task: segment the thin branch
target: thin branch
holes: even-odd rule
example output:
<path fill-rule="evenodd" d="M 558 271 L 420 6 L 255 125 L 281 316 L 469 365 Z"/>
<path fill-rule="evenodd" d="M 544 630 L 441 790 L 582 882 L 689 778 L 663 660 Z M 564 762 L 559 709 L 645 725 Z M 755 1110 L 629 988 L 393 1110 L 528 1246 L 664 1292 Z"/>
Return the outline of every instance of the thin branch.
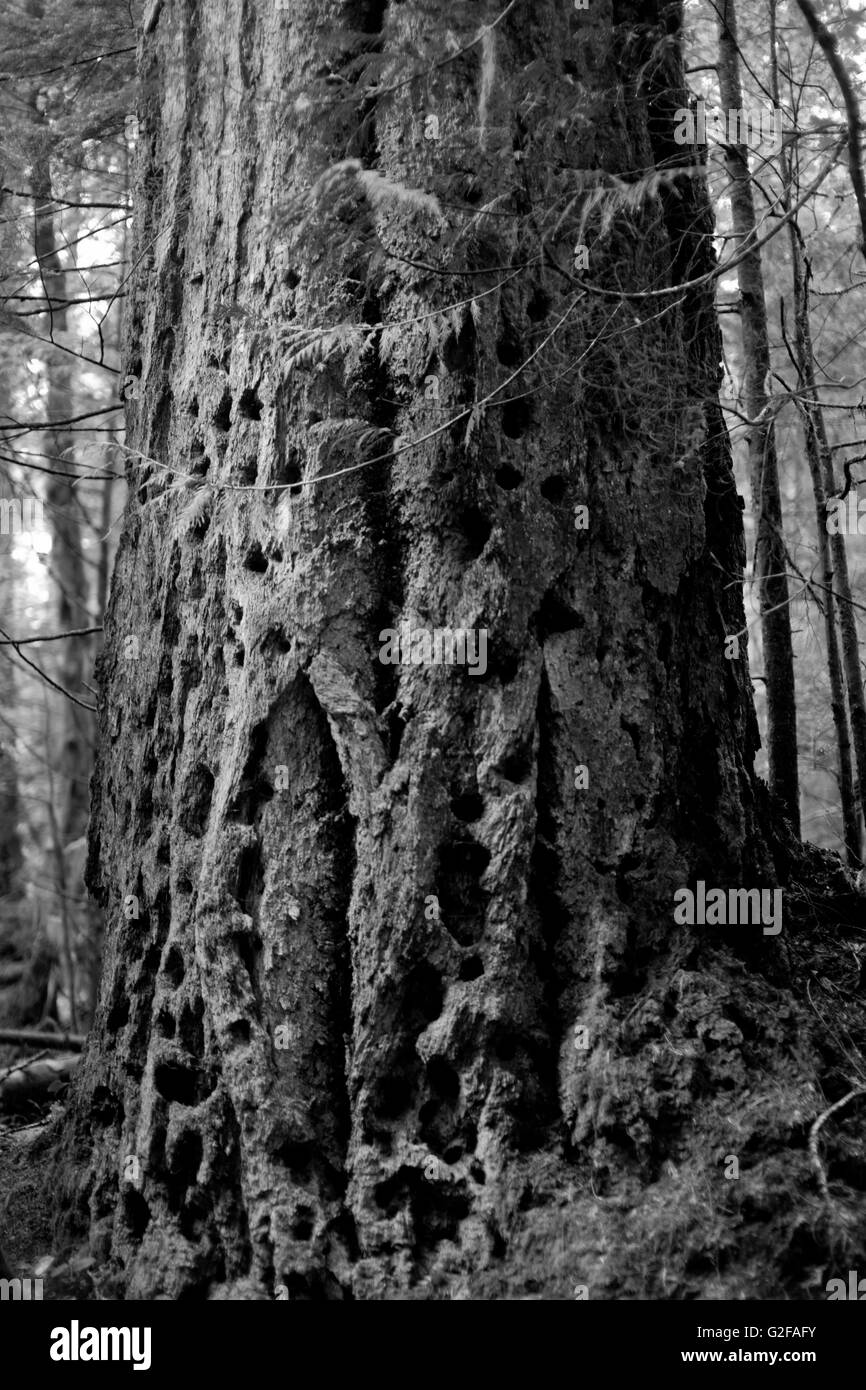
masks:
<path fill-rule="evenodd" d="M 87 209 L 101 209 L 131 211 L 127 204 L 122 203 L 94 202 L 90 203 L 74 202 L 54 196 L 43 208 L 36 209 L 34 215 L 42 215 L 50 209 L 50 204 L 59 204 L 66 208 Z M 2 185 L 0 189 L 0 194 L 6 194 L 16 197 L 29 200 L 32 198 L 32 192 L 24 192 Z"/>
<path fill-rule="evenodd" d="M 0 646 L 10 645 L 16 647 L 39 642 L 60 640 L 70 637 L 83 636 L 103 631 L 102 625 L 70 630 L 65 632 L 27 638 L 12 639 L 8 638 L 0 639 Z"/>
<path fill-rule="evenodd" d="M 97 713 L 97 707 L 86 703 L 57 683 L 20 651 L 19 645 L 13 639 L 9 639 L 8 633 L 0 626 L 0 632 L 13 647 L 20 659 L 29 667 L 47 684 L 77 705 L 91 713 Z"/>

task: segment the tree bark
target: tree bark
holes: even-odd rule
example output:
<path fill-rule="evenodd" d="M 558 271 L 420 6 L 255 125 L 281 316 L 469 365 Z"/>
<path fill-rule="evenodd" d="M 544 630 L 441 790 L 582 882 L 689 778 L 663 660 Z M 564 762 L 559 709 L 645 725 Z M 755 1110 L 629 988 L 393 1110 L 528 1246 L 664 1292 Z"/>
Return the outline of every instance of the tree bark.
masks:
<path fill-rule="evenodd" d="M 746 658 L 731 659 L 730 636 L 742 631 L 743 528 L 717 396 L 720 354 L 710 283 L 672 294 L 663 306 L 577 289 L 569 268 L 580 211 L 553 228 L 585 172 L 673 166 L 673 111 L 685 102 L 678 57 L 650 63 L 662 30 L 648 5 L 620 24 L 546 0 L 515 8 L 474 45 L 490 4 L 464 19 L 429 3 L 164 4 L 143 39 L 134 295 L 126 367 L 141 383 L 129 408 L 130 484 L 100 662 L 100 744 L 87 874 L 109 913 L 100 1007 L 63 1137 L 60 1207 L 118 1272 L 127 1298 L 569 1298 L 580 1284 L 594 1297 L 763 1296 L 800 1278 L 761 1214 L 722 1180 L 718 1156 L 733 1134 L 771 1166 L 790 1139 L 775 1106 L 810 1108 L 818 1067 L 804 1012 L 788 995 L 784 949 L 754 928 L 710 935 L 673 925 L 673 892 L 689 882 L 776 884 L 797 848 L 776 831 L 751 765 L 758 742 Z M 677 285 L 712 269 L 709 214 L 700 180 L 687 178 L 591 224 L 591 281 L 600 291 Z M 382 664 L 382 632 L 401 625 L 487 630 L 488 670 Z M 340 61 L 370 51 L 379 87 L 333 109 L 328 43 L 351 30 Z M 334 353 L 290 367 L 299 327 L 342 324 Z M 310 185 L 347 156 L 362 162 L 368 182 L 343 167 L 310 203 Z M 719 1224 L 739 1231 L 724 1268 L 714 1260 Z M 439 221 L 409 189 L 440 197 Z M 792 1186 L 813 1181 L 803 1153 Z M 780 999 L 769 1046 L 767 997 Z"/>

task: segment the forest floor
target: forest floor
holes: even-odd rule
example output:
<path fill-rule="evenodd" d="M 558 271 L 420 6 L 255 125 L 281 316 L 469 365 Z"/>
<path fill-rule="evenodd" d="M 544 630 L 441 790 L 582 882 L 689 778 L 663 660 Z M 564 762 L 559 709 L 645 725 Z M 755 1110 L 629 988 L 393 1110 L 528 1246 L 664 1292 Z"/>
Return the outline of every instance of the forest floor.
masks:
<path fill-rule="evenodd" d="M 0 1268 L 5 1263 L 9 1277 L 45 1278 L 53 1298 L 92 1298 L 93 1282 L 86 1279 L 82 1255 L 57 1261 L 54 1256 L 53 1166 L 56 1160 L 52 1140 L 55 1119 L 62 1113 L 65 1078 L 57 1080 L 58 1050 L 13 1042 L 0 1044 Z M 44 952 L 31 940 L 32 924 L 22 903 L 0 903 L 0 1029 L 35 1029 L 41 1025 L 49 966 Z M 28 1078 L 27 1088 L 10 1086 L 10 1080 Z"/>

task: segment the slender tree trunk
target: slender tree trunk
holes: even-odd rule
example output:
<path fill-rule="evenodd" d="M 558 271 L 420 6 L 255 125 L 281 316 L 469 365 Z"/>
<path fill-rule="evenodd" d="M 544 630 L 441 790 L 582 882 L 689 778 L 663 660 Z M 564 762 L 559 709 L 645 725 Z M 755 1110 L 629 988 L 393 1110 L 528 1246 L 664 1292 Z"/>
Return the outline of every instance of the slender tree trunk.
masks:
<path fill-rule="evenodd" d="M 56 617 L 60 632 L 92 624 L 82 546 L 81 512 L 74 480 L 74 436 L 62 429 L 46 432 L 44 452 L 56 461 L 56 471 L 47 475 L 46 508 L 52 539 L 50 567 L 56 598 Z M 48 310 L 44 335 L 59 343 L 66 344 L 67 310 L 62 306 L 67 294 L 66 278 L 62 273 L 59 252 L 61 241 L 57 226 L 59 212 L 53 198 L 48 131 L 36 128 L 32 178 L 34 205 L 34 249 Z M 91 714 L 70 700 L 63 700 L 59 715 L 61 723 L 59 776 L 62 786 L 58 821 L 64 844 L 85 833 L 88 815 L 88 786 L 92 760 L 93 724 Z M 63 420 L 74 414 L 74 379 L 67 356 L 49 349 L 44 356 L 48 383 L 44 401 L 47 420 Z M 89 643 L 84 637 L 60 643 L 56 677 L 62 686 L 80 699 L 87 694 L 83 682 L 89 669 Z"/>
<path fill-rule="evenodd" d="M 18 790 L 18 772 L 14 746 L 7 726 L 0 727 L 0 899 L 15 894 L 21 889 L 19 878 L 22 861 L 20 835 L 21 811 Z M 7 614 L 13 611 L 17 568 L 8 553 L 13 543 L 11 538 L 3 537 L 0 541 L 0 613 Z M 0 656 L 0 706 L 7 715 L 15 709 L 15 692 L 14 669 L 6 648 Z"/>
<path fill-rule="evenodd" d="M 758 517 L 754 565 L 759 597 L 767 698 L 767 737 L 770 787 L 780 798 L 797 836 L 800 832 L 796 699 L 786 551 L 774 419 L 766 384 L 770 369 L 769 339 L 761 253 L 756 249 L 744 255 L 737 268 L 743 343 L 745 403 L 749 419 L 760 422 L 750 428 L 748 437 L 753 503 Z M 743 251 L 756 236 L 756 219 L 746 144 L 726 145 L 725 160 L 729 177 L 734 244 Z M 743 106 L 734 0 L 722 0 L 718 13 L 719 54 L 718 75 L 722 110 L 740 112 Z"/>
<path fill-rule="evenodd" d="M 99 1012 L 63 1137 L 58 1199 L 130 1298 L 324 1298 L 555 1297 L 763 1296 L 802 1287 L 793 1226 L 752 1200 L 783 1160 L 795 1211 L 814 1177 L 780 1116 L 811 1112 L 822 1056 L 792 990 L 798 941 L 675 926 L 673 893 L 690 881 L 767 886 L 786 874 L 796 843 L 780 837 L 752 767 L 758 737 L 741 632 L 742 520 L 717 398 L 719 350 L 710 283 L 675 289 L 712 268 L 710 218 L 700 180 L 675 175 L 674 110 L 686 100 L 675 44 L 660 68 L 658 16 L 647 6 L 621 26 L 550 0 L 513 8 L 483 36 L 497 9 L 301 0 L 292 6 L 163 2 L 142 40 L 136 265 L 126 367 L 140 383 L 128 412 L 134 459 L 107 620 L 89 874 L 109 913 Z M 570 271 L 579 218 L 554 226 L 590 176 L 659 166 L 676 185 L 597 222 L 586 290 Z M 383 633 L 402 626 L 485 631 L 487 668 L 382 662 Z M 335 113 L 335 83 L 315 79 L 367 50 L 377 69 Z M 724 1182 L 719 1156 L 731 1142 L 750 1157 L 750 1184 Z M 663 305 L 618 296 L 661 284 L 676 290 Z M 332 330 L 317 349 L 302 327 Z M 437 218 L 417 189 L 441 199 Z"/>

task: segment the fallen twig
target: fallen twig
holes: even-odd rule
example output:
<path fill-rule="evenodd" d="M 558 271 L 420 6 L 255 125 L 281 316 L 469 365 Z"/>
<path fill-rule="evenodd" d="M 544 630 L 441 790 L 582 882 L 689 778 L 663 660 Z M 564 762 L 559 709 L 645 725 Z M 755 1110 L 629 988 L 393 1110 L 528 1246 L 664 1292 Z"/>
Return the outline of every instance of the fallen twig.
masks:
<path fill-rule="evenodd" d="M 0 1081 L 0 1106 L 8 1110 L 22 1110 L 35 1103 L 39 1104 L 51 1099 L 68 1083 L 81 1060 L 81 1053 L 67 1053 L 62 1056 L 24 1061 L 15 1070 Z"/>
<path fill-rule="evenodd" d="M 0 1030 L 0 1044 L 18 1044 L 26 1046 L 34 1046 L 60 1050 L 81 1051 L 86 1041 L 86 1036 L 79 1034 L 51 1033 L 35 1030 Z"/>
<path fill-rule="evenodd" d="M 818 1153 L 818 1133 L 827 1119 L 857 1097 L 866 1094 L 866 1087 L 858 1087 L 836 1102 L 817 1118 L 811 1127 L 808 1145 L 811 1165 L 815 1171 L 820 1189 L 825 1200 L 829 1203 L 831 1199 L 825 1170 Z"/>

